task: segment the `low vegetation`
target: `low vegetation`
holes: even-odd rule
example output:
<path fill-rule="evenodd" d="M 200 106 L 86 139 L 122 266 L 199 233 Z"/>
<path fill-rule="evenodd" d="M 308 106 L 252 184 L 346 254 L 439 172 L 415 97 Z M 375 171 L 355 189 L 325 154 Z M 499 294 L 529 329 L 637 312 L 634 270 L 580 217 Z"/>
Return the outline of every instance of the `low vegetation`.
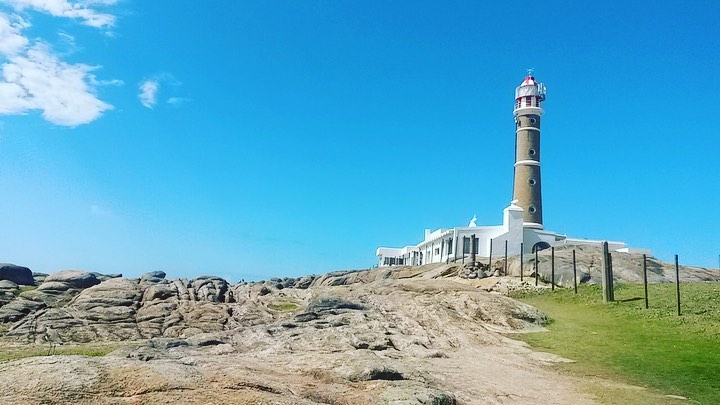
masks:
<path fill-rule="evenodd" d="M 285 301 L 279 302 L 273 302 L 267 305 L 270 310 L 278 312 L 293 312 L 299 309 L 301 307 L 297 303 Z"/>
<path fill-rule="evenodd" d="M 38 286 L 22 286 L 15 290 L 13 290 L 13 293 L 17 296 L 18 296 L 24 292 L 34 290 L 38 288 Z"/>
<path fill-rule="evenodd" d="M 115 350 L 121 346 L 117 344 L 113 345 L 87 345 L 77 344 L 65 346 L 61 345 L 53 348 L 48 344 L 44 345 L 8 346 L 0 346 L 0 362 L 10 361 L 30 357 L 54 355 L 72 355 L 95 356 L 103 356 Z"/>
<path fill-rule="evenodd" d="M 674 284 L 654 284 L 649 287 L 649 309 L 645 308 L 643 285 L 617 284 L 615 292 L 616 303 L 602 304 L 602 289 L 596 285 L 583 285 L 576 296 L 571 288 L 539 293 L 522 293 L 514 297 L 546 312 L 552 321 L 548 326 L 549 332 L 517 335 L 512 337 L 525 341 L 538 350 L 551 352 L 577 361 L 559 366 L 569 373 L 585 375 L 601 375 L 632 384 L 644 386 L 668 395 L 684 396 L 697 403 L 720 403 L 720 283 L 682 283 L 681 289 L 682 316 L 677 316 L 675 289 Z M 601 398 L 610 402 L 643 402 L 641 392 L 624 398 L 609 398 L 600 393 Z"/>

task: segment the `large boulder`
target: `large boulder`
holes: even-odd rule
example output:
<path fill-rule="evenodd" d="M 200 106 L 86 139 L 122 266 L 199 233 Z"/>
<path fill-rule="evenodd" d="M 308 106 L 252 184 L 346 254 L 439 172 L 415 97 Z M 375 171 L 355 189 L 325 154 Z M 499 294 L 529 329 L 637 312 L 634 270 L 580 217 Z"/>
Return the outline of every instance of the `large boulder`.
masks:
<path fill-rule="evenodd" d="M 87 288 L 101 283 L 101 281 L 93 274 L 88 272 L 76 270 L 66 270 L 52 274 L 45 278 L 44 283 L 53 282 L 58 282 L 65 283 L 74 288 L 81 289 Z"/>
<path fill-rule="evenodd" d="M 156 282 L 165 279 L 166 275 L 166 273 L 162 271 L 153 271 L 145 273 L 141 276 L 141 280 L 145 281 Z"/>
<path fill-rule="evenodd" d="M 36 285 L 32 272 L 29 268 L 15 265 L 13 264 L 0 264 L 0 280 L 8 280 L 20 285 Z"/>

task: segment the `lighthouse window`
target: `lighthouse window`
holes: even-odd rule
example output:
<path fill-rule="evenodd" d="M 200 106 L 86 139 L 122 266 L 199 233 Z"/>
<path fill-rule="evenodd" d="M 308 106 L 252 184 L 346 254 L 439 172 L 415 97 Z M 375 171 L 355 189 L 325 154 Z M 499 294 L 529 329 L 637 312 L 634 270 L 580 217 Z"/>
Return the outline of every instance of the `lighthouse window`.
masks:
<path fill-rule="evenodd" d="M 535 213 L 537 211 L 535 207 L 534 206 L 530 206 L 529 208 L 529 212 L 531 213 Z"/>
<path fill-rule="evenodd" d="M 531 105 L 531 99 L 532 98 L 528 97 L 526 99 L 526 107 L 530 107 Z"/>
<path fill-rule="evenodd" d="M 531 156 L 535 156 L 536 155 L 536 151 L 534 149 L 530 149 L 529 151 L 529 155 Z"/>
<path fill-rule="evenodd" d="M 534 186 L 536 183 L 537 182 L 533 179 L 529 179 L 528 182 L 531 186 Z"/>
<path fill-rule="evenodd" d="M 530 118 L 530 123 L 532 124 L 536 124 L 537 120 L 534 118 Z"/>

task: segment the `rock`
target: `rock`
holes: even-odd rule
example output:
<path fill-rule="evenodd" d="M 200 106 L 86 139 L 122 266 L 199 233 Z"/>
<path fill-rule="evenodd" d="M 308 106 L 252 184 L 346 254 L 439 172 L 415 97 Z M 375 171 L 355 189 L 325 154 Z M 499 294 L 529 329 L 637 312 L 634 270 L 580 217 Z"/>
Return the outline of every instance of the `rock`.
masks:
<path fill-rule="evenodd" d="M 63 282 L 74 288 L 82 289 L 94 286 L 95 285 L 100 284 L 100 280 L 93 274 L 88 272 L 75 270 L 66 270 L 51 274 L 45 278 L 45 282 Z"/>
<path fill-rule="evenodd" d="M 164 339 L 153 339 L 148 342 L 153 348 L 166 350 L 171 348 L 180 347 L 185 347 L 190 345 L 186 339 L 178 339 L 174 338 Z"/>
<path fill-rule="evenodd" d="M 478 278 L 478 273 L 472 272 L 471 274 L 470 272 L 467 276 L 468 279 L 473 279 Z"/>
<path fill-rule="evenodd" d="M 271 291 L 268 287 L 264 286 L 260 289 L 259 294 L 261 296 L 263 296 L 271 293 Z"/>
<path fill-rule="evenodd" d="M 153 271 L 145 273 L 141 276 L 141 280 L 144 281 L 157 282 L 166 278 L 166 273 L 162 271 Z"/>
<path fill-rule="evenodd" d="M 19 285 L 36 285 L 33 275 L 30 269 L 26 267 L 19 266 L 12 264 L 0 264 L 0 280 L 6 280 L 11 281 Z"/>
<path fill-rule="evenodd" d="M 202 276 L 191 280 L 190 285 L 195 291 L 197 299 L 202 301 L 217 302 L 228 302 L 229 295 L 227 295 L 229 287 L 227 281 L 219 277 L 211 276 Z"/>
<path fill-rule="evenodd" d="M 62 282 L 48 281 L 40 285 L 35 291 L 42 291 L 50 293 L 55 293 L 67 291 L 68 289 L 72 288 L 70 284 Z"/>
<path fill-rule="evenodd" d="M 0 290 L 12 290 L 17 289 L 19 288 L 17 284 L 9 280 L 0 280 Z"/>
<path fill-rule="evenodd" d="M 304 276 L 298 280 L 295 286 L 295 288 L 304 289 L 306 289 L 310 287 L 315 278 L 314 276 Z"/>
<path fill-rule="evenodd" d="M 116 273 L 104 274 L 96 272 L 91 272 L 91 274 L 95 275 L 96 278 L 102 282 L 113 278 L 118 278 L 122 277 L 122 274 Z"/>
<path fill-rule="evenodd" d="M 44 273 L 34 272 L 32 272 L 33 279 L 35 280 L 36 284 L 39 284 L 43 282 L 48 275 L 49 274 Z"/>
<path fill-rule="evenodd" d="M 363 306 L 338 297 L 325 297 L 317 299 L 310 303 L 307 308 L 307 312 L 318 312 L 337 309 L 342 309 L 361 310 L 365 308 Z"/>
<path fill-rule="evenodd" d="M 378 380 L 383 380 L 396 381 L 405 379 L 403 375 L 395 369 L 385 366 L 375 366 L 377 367 L 368 368 L 361 371 L 350 376 L 349 380 L 354 382 Z"/>
<path fill-rule="evenodd" d="M 18 298 L 1 307 L 0 308 L 0 323 L 14 322 L 24 318 L 27 314 L 45 307 L 46 305 L 42 302 L 34 301 L 21 298 Z"/>
<path fill-rule="evenodd" d="M 275 283 L 275 288 L 279 290 L 280 290 L 284 289 L 284 285 L 281 283 L 277 283 L 276 285 Z"/>
<path fill-rule="evenodd" d="M 298 322 L 306 322 L 317 319 L 320 317 L 315 313 L 313 312 L 309 312 L 307 313 L 303 313 L 297 314 L 294 319 Z"/>

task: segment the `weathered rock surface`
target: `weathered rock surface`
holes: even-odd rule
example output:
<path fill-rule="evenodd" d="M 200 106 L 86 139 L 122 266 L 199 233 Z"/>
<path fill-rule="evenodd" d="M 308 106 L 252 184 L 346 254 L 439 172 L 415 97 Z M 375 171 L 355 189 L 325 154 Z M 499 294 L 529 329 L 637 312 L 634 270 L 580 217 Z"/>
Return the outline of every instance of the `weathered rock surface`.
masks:
<path fill-rule="evenodd" d="M 271 403 L 286 404 L 347 403 L 593 403 L 593 397 L 579 388 L 579 380 L 546 367 L 548 362 L 564 360 L 536 354 L 521 343 L 505 337 L 505 333 L 542 330 L 547 320 L 543 312 L 498 293 L 536 288 L 530 283 L 511 278 L 488 277 L 469 279 L 461 264 L 437 264 L 428 266 L 383 268 L 232 285 L 214 276 L 169 280 L 155 271 L 136 279 L 103 277 L 85 272 L 63 272 L 50 275 L 35 289 L 21 292 L 16 284 L 0 281 L 0 345 L 67 345 L 103 342 L 121 347 L 105 357 L 55 356 L 0 363 L 0 378 L 6 388 L 0 392 L 0 403 L 91 402 L 130 403 Z M 618 259 L 614 271 L 625 278 L 623 259 Z M 480 267 L 469 270 L 485 273 Z"/>
<path fill-rule="evenodd" d="M 49 275 L 44 279 L 44 283 L 51 282 L 55 282 L 64 283 L 73 288 L 86 288 L 100 283 L 101 281 L 97 278 L 95 274 L 83 271 L 75 270 L 65 270 Z"/>
<path fill-rule="evenodd" d="M 32 272 L 29 268 L 15 265 L 13 264 L 2 263 L 0 266 L 0 280 L 6 280 L 11 281 L 17 284 L 24 285 L 35 285 L 35 281 Z"/>

